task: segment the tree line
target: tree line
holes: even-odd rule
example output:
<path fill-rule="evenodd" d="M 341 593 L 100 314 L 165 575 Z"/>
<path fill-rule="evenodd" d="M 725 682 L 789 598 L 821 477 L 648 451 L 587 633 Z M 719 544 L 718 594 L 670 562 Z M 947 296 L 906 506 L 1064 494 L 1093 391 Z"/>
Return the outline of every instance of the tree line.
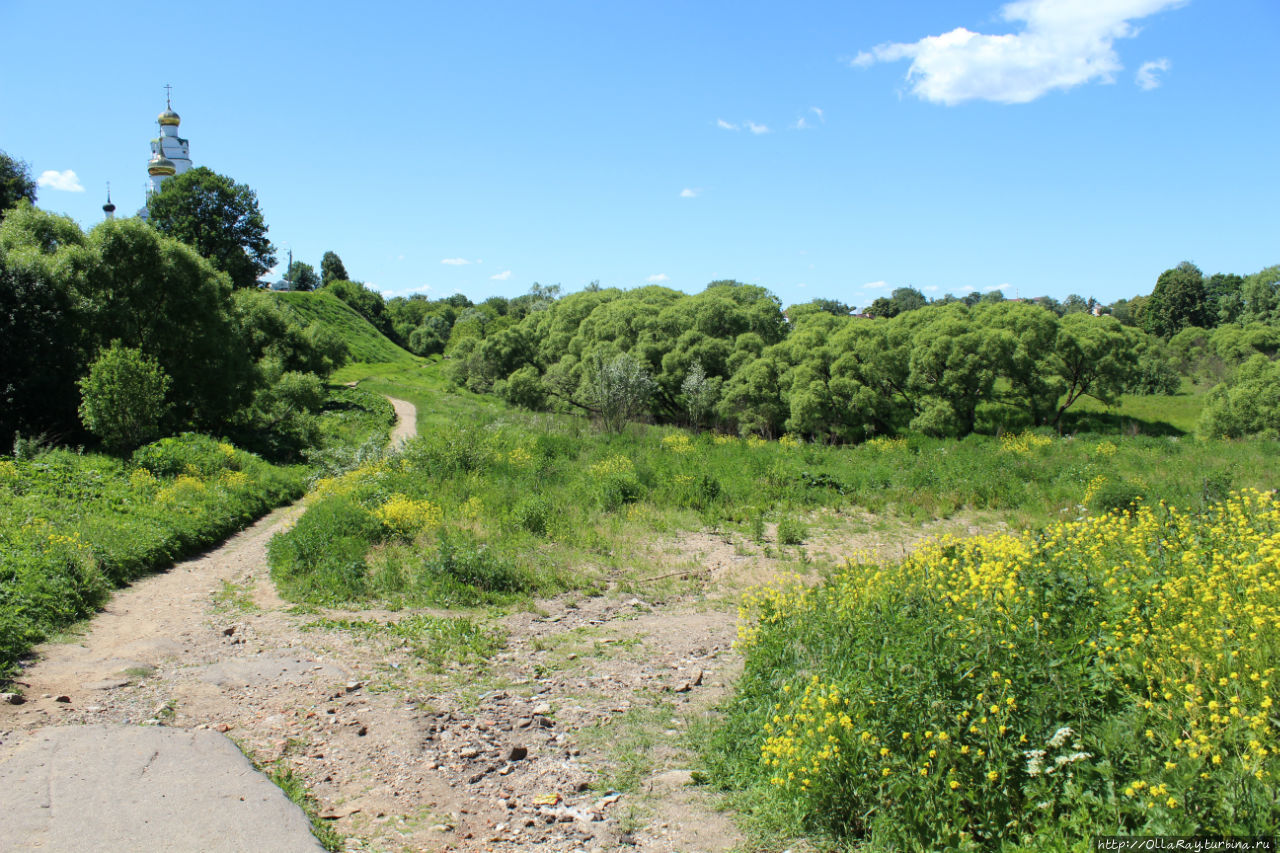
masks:
<path fill-rule="evenodd" d="M 932 300 L 903 287 L 862 315 L 831 299 L 786 308 L 766 289 L 731 281 L 714 282 L 694 296 L 654 285 L 629 291 L 592 285 L 567 297 L 541 284 L 516 300 L 497 297 L 475 305 L 459 294 L 438 301 L 416 296 L 383 301 L 370 291 L 348 295 L 346 301 L 420 356 L 443 352 L 451 380 L 474 391 L 493 392 L 524 408 L 589 412 L 614 425 L 623 399 L 635 417 L 772 436 L 789 433 L 820 441 L 852 441 L 910 430 L 953 436 L 1038 426 L 1061 427 L 1066 413 L 1084 396 L 1113 404 L 1120 394 L 1176 393 L 1184 377 L 1224 386 L 1210 404 L 1218 408 L 1241 375 L 1257 386 L 1260 367 L 1241 372 L 1251 357 L 1270 362 L 1280 349 L 1279 266 L 1248 276 L 1213 276 L 1204 305 L 1232 306 L 1227 321 L 1208 329 L 1189 324 L 1206 318 L 1185 295 L 1198 270 L 1186 262 L 1159 276 L 1154 294 L 1106 306 L 1084 298 L 1011 300 L 998 293 Z M 1249 434 L 1280 427 L 1273 416 L 1210 420 L 1214 434 Z"/>

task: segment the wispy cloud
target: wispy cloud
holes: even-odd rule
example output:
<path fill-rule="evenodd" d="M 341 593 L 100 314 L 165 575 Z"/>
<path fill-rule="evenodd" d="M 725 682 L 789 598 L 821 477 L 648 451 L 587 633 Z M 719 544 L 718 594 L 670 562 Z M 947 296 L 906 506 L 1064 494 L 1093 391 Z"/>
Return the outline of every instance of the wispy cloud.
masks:
<path fill-rule="evenodd" d="M 881 281 L 870 282 L 862 285 L 862 289 L 872 290 L 873 289 L 883 289 L 888 287 L 887 282 L 881 280 Z"/>
<path fill-rule="evenodd" d="M 467 259 L 459 257 L 447 258 L 441 260 L 441 263 L 445 265 L 456 266 L 468 265 L 472 262 Z"/>
<path fill-rule="evenodd" d="M 926 286 L 921 288 L 922 291 L 927 292 L 937 292 L 939 289 L 939 287 L 935 285 L 931 286 Z"/>
<path fill-rule="evenodd" d="M 1001 6 L 1000 15 L 1006 21 L 1023 23 L 1021 32 L 996 35 L 977 34 L 962 27 L 910 43 L 885 43 L 857 55 L 851 62 L 854 67 L 911 59 L 907 77 L 914 95 L 929 102 L 952 105 L 975 99 L 1007 104 L 1030 102 L 1054 90 L 1066 90 L 1095 80 L 1110 84 L 1122 66 L 1114 48 L 1115 40 L 1137 36 L 1139 29 L 1130 22 L 1185 4 L 1186 0 L 1019 0 Z"/>
<path fill-rule="evenodd" d="M 55 170 L 46 170 L 37 179 L 38 186 L 59 191 L 78 192 L 85 192 L 84 188 L 81 184 L 77 175 L 73 170 L 68 169 L 60 172 Z"/>
<path fill-rule="evenodd" d="M 506 270 L 497 274 L 490 276 L 490 280 L 505 281 L 510 279 L 512 275 L 512 270 Z"/>
<path fill-rule="evenodd" d="M 1135 80 L 1137 85 L 1144 91 L 1149 91 L 1159 87 L 1162 82 L 1159 73 L 1166 72 L 1172 67 L 1167 57 L 1143 63 L 1136 74 Z"/>
<path fill-rule="evenodd" d="M 752 134 L 764 134 L 770 132 L 770 128 L 766 125 L 762 124 L 758 124 L 752 121 L 747 121 L 746 125 Z"/>
<path fill-rule="evenodd" d="M 796 121 L 792 127 L 798 130 L 809 129 L 815 127 L 809 117 L 811 115 L 816 118 L 818 124 L 825 124 L 825 115 L 823 109 L 816 107 L 809 107 L 808 114 L 800 116 Z"/>
<path fill-rule="evenodd" d="M 727 121 L 721 118 L 717 118 L 717 126 L 721 129 L 732 131 L 736 131 L 740 129 L 738 125 Z"/>
<path fill-rule="evenodd" d="M 983 288 L 983 291 L 988 293 L 1009 288 L 1010 286 L 1008 282 L 987 286 Z"/>
<path fill-rule="evenodd" d="M 395 296 L 405 296 L 417 293 L 423 293 L 432 291 L 434 289 L 429 285 L 424 284 L 413 287 L 396 290 L 386 291 L 382 291 L 384 295 Z M 366 282 L 366 287 L 375 287 L 371 283 Z"/>
<path fill-rule="evenodd" d="M 646 278 L 647 283 L 656 284 L 666 282 L 670 280 L 669 276 L 664 273 L 660 273 L 658 274 L 651 275 Z"/>
<path fill-rule="evenodd" d="M 695 198 L 703 191 L 699 188 L 684 188 L 679 195 L 680 198 Z"/>

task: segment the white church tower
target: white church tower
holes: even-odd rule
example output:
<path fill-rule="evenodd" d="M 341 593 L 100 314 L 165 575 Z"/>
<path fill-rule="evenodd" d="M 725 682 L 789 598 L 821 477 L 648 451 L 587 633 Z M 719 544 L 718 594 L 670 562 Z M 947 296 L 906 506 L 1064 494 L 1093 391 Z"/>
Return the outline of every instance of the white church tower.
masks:
<path fill-rule="evenodd" d="M 159 191 L 165 178 L 186 172 L 192 165 L 189 153 L 189 141 L 177 135 L 181 117 L 171 109 L 170 94 L 171 87 L 166 85 L 166 110 L 156 118 L 160 128 L 160 136 L 150 142 L 152 155 L 148 165 L 148 173 L 150 177 L 148 196 Z"/>

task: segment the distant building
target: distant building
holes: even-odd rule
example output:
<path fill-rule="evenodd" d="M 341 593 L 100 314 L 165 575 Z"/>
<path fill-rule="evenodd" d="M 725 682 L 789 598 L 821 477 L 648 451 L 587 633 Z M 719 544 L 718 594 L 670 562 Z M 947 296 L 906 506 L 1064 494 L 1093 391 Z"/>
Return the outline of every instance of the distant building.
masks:
<path fill-rule="evenodd" d="M 150 188 L 149 195 L 159 191 L 166 178 L 183 173 L 192 167 L 189 149 L 189 141 L 177 135 L 181 119 L 179 115 L 172 110 L 169 92 L 170 87 L 166 85 L 166 109 L 156 118 L 160 129 L 160 136 L 150 142 L 152 155 L 148 165 L 148 173 L 150 177 Z"/>
<path fill-rule="evenodd" d="M 166 179 L 185 172 L 192 167 L 188 139 L 177 136 L 181 118 L 171 107 L 170 86 L 166 85 L 166 109 L 156 117 L 160 130 L 160 135 L 150 141 L 151 155 L 147 168 L 149 179 L 147 190 L 147 199 L 158 192 Z M 146 219 L 149 211 L 145 205 L 138 213 L 141 218 Z"/>

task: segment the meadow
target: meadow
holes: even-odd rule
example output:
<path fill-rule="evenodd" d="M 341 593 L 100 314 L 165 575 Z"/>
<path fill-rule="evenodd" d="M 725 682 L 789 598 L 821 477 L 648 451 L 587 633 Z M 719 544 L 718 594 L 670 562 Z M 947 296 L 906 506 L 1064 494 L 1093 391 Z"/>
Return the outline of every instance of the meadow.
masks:
<path fill-rule="evenodd" d="M 1077 849 L 1094 832 L 1261 832 L 1280 816 L 1274 790 L 1276 727 L 1268 710 L 1277 655 L 1279 506 L 1270 494 L 1276 442 L 1203 440 L 1161 421 L 1152 401 L 1096 424 L 1111 431 L 1060 436 L 1048 430 L 952 440 L 907 436 L 839 447 L 633 424 L 621 434 L 602 433 L 581 418 L 524 412 L 448 384 L 432 362 L 367 377 L 360 386 L 417 402 L 422 435 L 397 455 L 318 482 L 301 521 L 271 545 L 272 572 L 284 596 L 317 605 L 467 608 L 528 601 L 564 590 L 645 589 L 645 544 L 687 530 L 714 530 L 782 552 L 860 513 L 910 524 L 977 513 L 1019 532 L 936 541 L 892 565 L 854 559 L 842 566 L 806 566 L 799 547 L 790 552 L 805 577 L 750 591 L 744 600 L 740 644 L 746 671 L 705 744 L 703 779 L 729 792 L 736 809 L 778 844 L 797 835 L 871 849 Z"/>

